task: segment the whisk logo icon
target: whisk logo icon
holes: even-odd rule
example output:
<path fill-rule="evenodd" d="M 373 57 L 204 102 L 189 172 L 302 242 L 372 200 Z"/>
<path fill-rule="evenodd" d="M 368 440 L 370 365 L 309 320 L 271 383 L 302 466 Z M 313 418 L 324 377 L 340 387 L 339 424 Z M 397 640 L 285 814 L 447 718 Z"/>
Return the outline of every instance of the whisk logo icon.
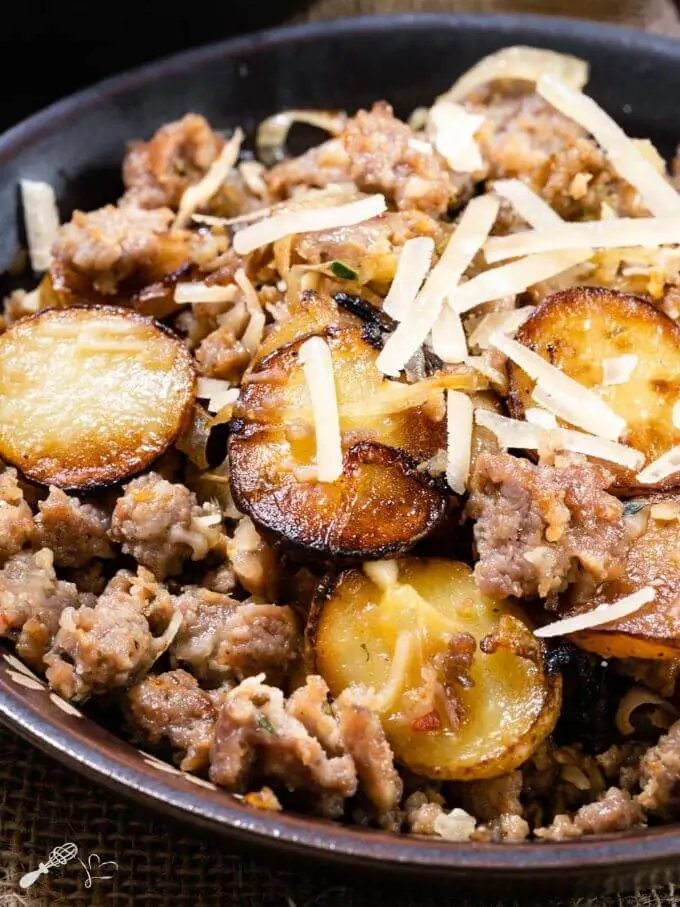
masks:
<path fill-rule="evenodd" d="M 29 889 L 42 875 L 46 875 L 52 868 L 64 866 L 76 858 L 86 874 L 85 887 L 90 889 L 94 880 L 108 880 L 112 878 L 112 874 L 101 874 L 110 873 L 118 869 L 118 864 L 113 861 L 102 862 L 97 853 L 90 853 L 86 863 L 78 855 L 79 847 L 74 842 L 66 842 L 52 849 L 46 862 L 40 862 L 36 869 L 25 874 L 20 880 L 19 884 L 22 889 Z"/>
<path fill-rule="evenodd" d="M 26 889 L 33 885 L 43 874 L 47 874 L 51 868 L 65 865 L 76 857 L 78 853 L 78 848 L 76 844 L 71 842 L 67 842 L 54 848 L 50 853 L 47 862 L 40 862 L 36 870 L 26 873 L 20 880 L 19 884 L 22 889 Z"/>

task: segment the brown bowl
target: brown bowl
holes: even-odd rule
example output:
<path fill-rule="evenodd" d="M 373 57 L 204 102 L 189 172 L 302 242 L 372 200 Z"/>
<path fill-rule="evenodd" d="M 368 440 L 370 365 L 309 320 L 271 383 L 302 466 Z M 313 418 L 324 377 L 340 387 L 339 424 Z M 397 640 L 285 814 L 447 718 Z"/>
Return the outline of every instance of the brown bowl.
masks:
<path fill-rule="evenodd" d="M 387 97 L 402 115 L 433 98 L 481 56 L 507 44 L 531 44 L 576 53 L 592 63 L 591 93 L 634 135 L 650 137 L 664 153 L 671 154 L 680 129 L 675 126 L 680 85 L 680 43 L 627 30 L 567 20 L 516 16 L 423 15 L 367 18 L 270 31 L 183 54 L 114 79 L 57 104 L 0 137 L 0 270 L 10 268 L 21 242 L 16 189 L 20 178 L 45 179 L 55 187 L 64 218 L 75 206 L 90 209 L 117 198 L 121 190 L 119 167 L 125 143 L 190 110 L 204 113 L 218 128 L 241 124 L 251 133 L 258 120 L 278 109 L 294 107 L 354 108 Z M 7 648 L 0 647 L 0 718 L 31 742 L 76 770 L 133 800 L 240 844 L 303 860 L 307 867 L 324 861 L 337 867 L 376 871 L 385 882 L 407 876 L 414 882 L 450 883 L 452 890 L 526 896 L 552 891 L 561 895 L 657 884 L 679 875 L 680 826 L 553 844 L 448 844 L 443 841 L 390 835 L 294 815 L 257 812 L 208 782 L 179 772 L 176 768 L 138 750 L 47 690 L 43 681 L 21 665 Z"/>

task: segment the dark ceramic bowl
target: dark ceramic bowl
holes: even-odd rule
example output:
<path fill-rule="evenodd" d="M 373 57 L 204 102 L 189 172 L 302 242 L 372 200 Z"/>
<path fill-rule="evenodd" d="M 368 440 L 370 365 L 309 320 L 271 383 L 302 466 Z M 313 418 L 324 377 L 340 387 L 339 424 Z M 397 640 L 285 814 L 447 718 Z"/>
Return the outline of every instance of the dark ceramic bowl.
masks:
<path fill-rule="evenodd" d="M 9 267 L 21 243 L 16 188 L 21 176 L 48 180 L 56 189 L 64 218 L 75 205 L 88 210 L 120 195 L 119 167 L 125 143 L 190 110 L 202 112 L 220 128 L 242 124 L 250 131 L 263 116 L 287 107 L 354 108 L 387 97 L 402 115 L 435 97 L 482 55 L 508 44 L 525 43 L 569 51 L 588 59 L 592 66 L 591 92 L 635 136 L 648 136 L 668 154 L 680 133 L 677 115 L 680 92 L 680 43 L 631 31 L 565 20 L 512 16 L 422 15 L 343 21 L 263 33 L 183 54 L 106 82 L 49 108 L 0 137 L 0 268 Z M 56 697 L 5 650 L 0 652 L 0 716 L 14 729 L 57 759 L 117 792 L 208 832 L 229 837 L 234 845 L 255 846 L 288 857 L 380 872 L 384 880 L 407 875 L 419 883 L 429 880 L 479 892 L 524 895 L 552 890 L 564 895 L 577 891 L 647 885 L 669 879 L 680 862 L 680 827 L 669 826 L 631 834 L 559 844 L 490 845 L 476 844 L 449 845 L 442 841 L 391 836 L 302 817 L 253 811 L 205 781 L 180 774 L 175 768 L 135 749 Z"/>

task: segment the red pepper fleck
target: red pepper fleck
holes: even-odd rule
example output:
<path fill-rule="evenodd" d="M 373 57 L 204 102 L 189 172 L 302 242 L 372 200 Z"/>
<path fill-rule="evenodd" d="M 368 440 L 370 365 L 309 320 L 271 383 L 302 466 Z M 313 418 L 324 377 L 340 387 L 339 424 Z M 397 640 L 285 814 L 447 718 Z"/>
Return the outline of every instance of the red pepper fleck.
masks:
<path fill-rule="evenodd" d="M 414 720 L 411 724 L 412 730 L 418 732 L 432 733 L 441 730 L 441 720 L 437 711 L 434 710 Z"/>

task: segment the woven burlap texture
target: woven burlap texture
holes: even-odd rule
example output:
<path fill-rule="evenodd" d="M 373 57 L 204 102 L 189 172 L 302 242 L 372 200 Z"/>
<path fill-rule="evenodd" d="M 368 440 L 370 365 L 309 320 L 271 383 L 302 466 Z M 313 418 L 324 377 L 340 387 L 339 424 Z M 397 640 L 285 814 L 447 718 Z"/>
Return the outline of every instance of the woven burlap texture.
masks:
<path fill-rule="evenodd" d="M 473 907 L 454 893 L 425 896 L 400 889 L 398 895 L 364 880 L 353 888 L 340 883 L 337 876 L 324 876 L 317 865 L 315 875 L 271 868 L 255 856 L 243 857 L 230 853 L 227 842 L 202 839 L 110 794 L 51 760 L 0 726 L 0 907 L 33 907 L 117 905 L 193 907 L 216 905 L 223 907 L 402 907 Z M 302 17 L 315 19 L 384 11 L 437 11 L 442 9 L 563 13 L 624 22 L 660 32 L 680 34 L 680 21 L 669 0 L 490 0 L 316 0 Z M 115 861 L 117 868 L 110 879 L 86 886 L 87 874 L 76 861 L 54 869 L 24 893 L 19 886 L 20 877 L 46 859 L 52 848 L 68 840 L 77 843 L 81 855 L 97 854 L 101 861 Z M 669 907 L 680 903 L 673 887 L 606 898 L 582 899 L 570 902 L 569 907 Z M 515 902 L 493 903 L 493 907 L 515 907 Z M 558 901 L 548 907 L 567 907 Z"/>

